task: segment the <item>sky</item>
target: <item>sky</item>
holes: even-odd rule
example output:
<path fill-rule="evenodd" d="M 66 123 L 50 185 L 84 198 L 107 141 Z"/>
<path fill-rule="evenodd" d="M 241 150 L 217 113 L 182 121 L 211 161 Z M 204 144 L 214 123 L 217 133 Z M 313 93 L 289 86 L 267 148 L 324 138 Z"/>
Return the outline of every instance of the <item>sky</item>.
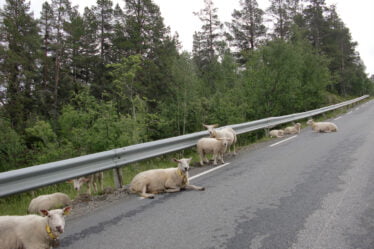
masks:
<path fill-rule="evenodd" d="M 370 75 L 374 75 L 374 31 L 373 33 L 374 16 L 372 13 L 374 9 L 374 0 L 325 0 L 328 5 L 335 4 L 337 7 L 337 11 L 340 17 L 349 29 L 351 33 L 353 41 L 358 42 L 357 50 L 366 67 L 366 72 Z M 164 24 L 170 27 L 172 34 L 178 32 L 180 41 L 181 41 L 183 50 L 191 51 L 192 47 L 193 33 L 201 29 L 201 24 L 197 16 L 192 13 L 197 12 L 204 7 L 204 0 L 153 0 L 160 8 L 161 14 L 164 19 Z M 221 22 L 227 22 L 231 21 L 231 15 L 234 9 L 240 9 L 239 0 L 213 0 L 214 4 L 218 9 L 218 15 Z M 85 6 L 89 7 L 96 4 L 96 0 L 70 0 L 74 5 L 78 5 L 82 13 Z M 44 0 L 31 0 L 31 10 L 35 13 L 34 17 L 38 17 Z M 269 6 L 269 0 L 257 0 L 260 8 L 264 10 Z M 114 4 L 118 3 L 123 9 L 124 5 L 124 0 L 112 0 Z M 5 0 L 0 0 L 0 6 L 4 6 Z"/>

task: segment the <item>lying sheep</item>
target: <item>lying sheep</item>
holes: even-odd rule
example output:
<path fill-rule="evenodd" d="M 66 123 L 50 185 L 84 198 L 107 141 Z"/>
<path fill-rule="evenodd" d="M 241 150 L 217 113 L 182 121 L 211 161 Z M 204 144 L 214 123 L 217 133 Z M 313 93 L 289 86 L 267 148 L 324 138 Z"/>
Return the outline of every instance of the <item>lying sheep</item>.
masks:
<path fill-rule="evenodd" d="M 46 210 L 40 210 L 41 216 L 37 215 L 15 216 L 0 216 L 0 249 L 49 249 L 59 245 L 59 236 L 64 232 L 65 222 L 64 216 L 68 214 L 71 210 L 71 207 L 65 207 L 64 209 Z"/>
<path fill-rule="evenodd" d="M 46 195 L 42 195 L 35 198 L 31 200 L 31 201 L 28 208 L 28 213 L 32 213 L 37 214 L 42 210 L 49 210 L 57 208 L 65 207 L 69 205 L 70 205 L 71 201 L 68 195 L 67 195 L 63 193 L 56 192 L 56 193 Z"/>
<path fill-rule="evenodd" d="M 311 119 L 307 121 L 307 125 L 310 125 L 315 132 L 337 132 L 338 130 L 338 128 L 334 123 L 330 122 L 314 122 L 313 119 Z"/>
<path fill-rule="evenodd" d="M 200 157 L 200 165 L 203 166 L 204 162 L 208 163 L 209 161 L 206 156 L 208 154 L 213 154 L 214 165 L 217 165 L 217 159 L 224 163 L 223 156 L 223 155 L 226 151 L 230 141 L 226 138 L 222 138 L 201 138 L 197 143 L 197 151 Z"/>
<path fill-rule="evenodd" d="M 281 129 L 278 130 L 274 129 L 273 131 L 272 129 L 269 133 L 270 137 L 275 137 L 279 138 L 284 136 L 284 131 Z"/>
<path fill-rule="evenodd" d="M 103 179 L 104 177 L 103 172 L 99 172 L 99 173 L 92 174 L 86 177 L 82 177 L 67 181 L 68 183 L 72 183 L 74 187 L 75 190 L 79 192 L 82 186 L 87 183 L 87 192 L 90 196 L 91 194 L 91 184 L 93 187 L 95 192 L 98 192 L 97 183 L 99 183 L 101 191 L 103 190 Z"/>
<path fill-rule="evenodd" d="M 145 198 L 154 198 L 155 194 L 166 192 L 177 192 L 183 189 L 204 190 L 205 188 L 192 185 L 189 184 L 188 176 L 189 165 L 191 158 L 187 159 L 183 158 L 179 160 L 175 159 L 173 160 L 179 164 L 176 168 L 158 169 L 148 170 L 140 173 L 135 176 L 131 181 L 129 189 L 131 193 L 137 193 L 141 196 Z"/>
<path fill-rule="evenodd" d="M 204 127 L 207 128 L 211 138 L 227 138 L 229 141 L 229 147 L 228 145 L 229 152 L 231 152 L 230 148 L 232 144 L 233 146 L 233 151 L 234 155 L 236 155 L 235 146 L 236 141 L 237 143 L 237 136 L 235 131 L 230 127 L 226 127 L 219 129 L 213 129 L 219 126 L 217 125 L 219 124 L 207 125 L 203 124 Z"/>
<path fill-rule="evenodd" d="M 285 128 L 284 130 L 284 134 L 298 134 L 300 133 L 301 125 L 300 123 L 296 123 L 296 124 L 293 125 L 295 126 L 290 126 Z"/>

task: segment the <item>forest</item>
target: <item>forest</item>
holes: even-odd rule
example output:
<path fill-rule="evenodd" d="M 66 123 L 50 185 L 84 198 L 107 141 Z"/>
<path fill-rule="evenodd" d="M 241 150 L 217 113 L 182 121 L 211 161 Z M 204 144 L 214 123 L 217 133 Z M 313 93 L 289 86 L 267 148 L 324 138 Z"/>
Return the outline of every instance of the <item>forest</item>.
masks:
<path fill-rule="evenodd" d="M 30 3 L 24 0 L 6 0 L 0 12 L 0 172 L 11 170 L 117 148 L 125 146 L 204 130 L 202 123 L 235 124 L 272 116 L 277 116 L 314 109 L 349 98 L 374 93 L 374 81 L 365 72 L 365 67 L 356 49 L 357 44 L 352 38 L 349 30 L 339 16 L 334 5 L 328 7 L 324 0 L 270 0 L 270 8 L 260 9 L 256 0 L 240 0 L 240 8 L 232 12 L 232 22 L 221 23 L 213 0 L 204 0 L 204 8 L 193 14 L 201 21 L 201 26 L 194 32 L 192 52 L 182 51 L 177 33 L 171 34 L 169 27 L 165 26 L 159 7 L 151 0 L 123 0 L 123 6 L 113 4 L 112 0 L 97 0 L 96 5 L 85 8 L 82 14 L 69 0 L 54 0 L 44 3 L 37 19 L 30 10 Z"/>

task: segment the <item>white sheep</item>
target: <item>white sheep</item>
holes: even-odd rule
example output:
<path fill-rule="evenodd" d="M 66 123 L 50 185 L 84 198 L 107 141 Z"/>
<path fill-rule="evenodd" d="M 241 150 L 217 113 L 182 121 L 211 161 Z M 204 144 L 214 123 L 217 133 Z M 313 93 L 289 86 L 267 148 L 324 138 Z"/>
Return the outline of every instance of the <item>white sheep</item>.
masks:
<path fill-rule="evenodd" d="M 284 131 L 281 129 L 278 130 L 274 129 L 275 130 L 271 130 L 269 133 L 270 138 L 271 137 L 275 137 L 279 138 L 284 136 Z"/>
<path fill-rule="evenodd" d="M 59 236 L 64 232 L 65 224 L 65 220 L 64 216 L 68 214 L 71 210 L 71 207 L 65 207 L 64 209 L 46 210 L 39 210 L 42 216 L 36 215 L 14 216 L 0 216 L 0 249 L 49 249 L 59 245 Z"/>
<path fill-rule="evenodd" d="M 296 124 L 293 125 L 295 126 L 290 126 L 285 128 L 284 130 L 284 134 L 298 134 L 300 133 L 301 125 L 300 123 L 296 123 Z"/>
<path fill-rule="evenodd" d="M 213 129 L 219 126 L 218 125 L 218 124 L 209 125 L 203 124 L 204 127 L 207 128 L 211 138 L 227 138 L 229 141 L 229 147 L 228 145 L 229 152 L 231 152 L 230 148 L 232 144 L 233 146 L 233 151 L 234 155 L 236 155 L 235 146 L 236 141 L 237 143 L 237 136 L 235 131 L 230 127 L 226 127 L 219 129 Z"/>
<path fill-rule="evenodd" d="M 334 123 L 330 122 L 314 122 L 313 119 L 310 119 L 307 121 L 307 125 L 310 125 L 315 132 L 336 132 L 338 131 L 338 127 Z"/>
<path fill-rule="evenodd" d="M 213 154 L 214 165 L 217 165 L 217 160 L 220 160 L 224 164 L 223 155 L 226 151 L 230 141 L 226 138 L 225 137 L 223 138 L 202 138 L 198 140 L 197 145 L 197 151 L 200 157 L 200 165 L 203 166 L 205 161 L 207 164 L 209 161 L 206 156 L 208 154 Z"/>
<path fill-rule="evenodd" d="M 64 194 L 65 193 L 56 192 L 56 193 L 45 195 L 41 195 L 31 200 L 31 201 L 28 208 L 28 213 L 32 213 L 37 214 L 42 210 L 48 210 L 65 207 L 70 205 L 71 201 L 68 195 Z"/>
<path fill-rule="evenodd" d="M 83 177 L 77 178 L 67 181 L 68 183 L 72 183 L 74 187 L 75 190 L 79 192 L 82 186 L 87 183 L 87 192 L 90 196 L 91 194 L 91 184 L 93 187 L 95 192 L 98 192 L 97 182 L 99 185 L 102 192 L 103 190 L 103 179 L 104 177 L 103 172 L 99 172 L 94 174 L 93 174 L 86 176 L 88 177 Z"/>
<path fill-rule="evenodd" d="M 136 193 L 145 198 L 154 198 L 155 194 L 166 192 L 177 192 L 183 189 L 204 190 L 205 188 L 189 184 L 189 174 L 188 176 L 189 164 L 192 158 L 183 158 L 178 160 L 176 159 L 173 160 L 179 164 L 176 168 L 156 169 L 149 170 L 138 173 L 131 181 L 129 189 L 131 193 Z"/>

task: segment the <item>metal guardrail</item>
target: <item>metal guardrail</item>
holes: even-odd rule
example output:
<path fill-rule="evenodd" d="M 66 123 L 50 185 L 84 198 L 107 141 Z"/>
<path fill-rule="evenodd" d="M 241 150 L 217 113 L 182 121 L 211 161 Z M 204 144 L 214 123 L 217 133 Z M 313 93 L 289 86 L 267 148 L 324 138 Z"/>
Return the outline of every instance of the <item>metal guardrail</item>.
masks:
<path fill-rule="evenodd" d="M 61 182 L 74 178 L 110 169 L 114 169 L 135 162 L 195 146 L 199 139 L 208 135 L 208 131 L 202 131 L 194 133 L 130 146 L 125 147 L 69 159 L 6 172 L 0 173 L 0 197 L 6 196 Z M 305 112 L 276 117 L 272 117 L 240 124 L 230 125 L 238 134 L 241 134 L 261 129 L 274 127 L 274 126 L 314 116 L 346 106 L 360 101 L 370 96 L 366 95 L 358 98 L 318 109 Z"/>

